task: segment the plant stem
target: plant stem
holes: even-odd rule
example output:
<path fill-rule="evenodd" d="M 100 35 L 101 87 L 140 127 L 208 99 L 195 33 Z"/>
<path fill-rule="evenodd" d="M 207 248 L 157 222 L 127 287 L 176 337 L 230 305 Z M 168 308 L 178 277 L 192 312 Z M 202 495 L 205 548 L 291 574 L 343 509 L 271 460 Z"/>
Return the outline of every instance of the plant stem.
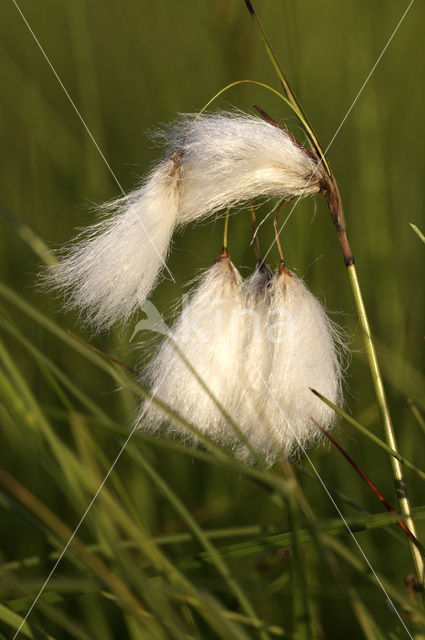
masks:
<path fill-rule="evenodd" d="M 376 396 L 385 432 L 387 443 L 394 451 L 398 452 L 398 447 L 390 414 L 376 353 L 371 334 L 363 298 L 354 263 L 350 264 L 347 268 L 362 332 Z M 411 513 L 411 507 L 407 492 L 401 463 L 397 458 L 391 457 L 392 468 L 396 486 L 396 491 L 402 513 L 411 532 L 416 536 L 416 528 Z M 419 582 L 423 588 L 424 580 L 424 563 L 419 551 L 410 540 L 410 548 Z"/>
<path fill-rule="evenodd" d="M 228 209 L 227 209 L 224 226 L 223 243 L 223 249 L 228 249 L 228 227 L 230 210 Z"/>
<path fill-rule="evenodd" d="M 362 330 L 377 400 L 384 426 L 387 443 L 398 454 L 398 449 L 379 367 L 367 317 L 366 311 L 347 234 L 345 219 L 342 202 L 338 187 L 325 154 L 295 94 L 292 90 L 264 29 L 254 9 L 251 0 L 245 0 L 246 5 L 253 20 L 256 25 L 270 60 L 282 84 L 287 98 L 305 130 L 311 145 L 320 160 L 318 167 L 322 180 L 322 192 L 327 201 L 331 216 L 335 226 L 347 269 Z M 397 494 L 403 515 L 410 530 L 416 537 L 416 529 L 411 514 L 410 504 L 407 493 L 400 461 L 392 456 L 391 461 Z M 424 563 L 417 548 L 410 542 L 412 556 L 419 582 L 423 591 L 424 579 Z M 415 232 L 420 231 L 413 226 Z"/>
<path fill-rule="evenodd" d="M 337 183 L 334 177 L 328 177 L 322 169 L 323 192 L 328 204 L 331 216 L 335 226 L 342 251 L 350 282 L 361 327 L 376 397 L 384 427 L 387 444 L 397 453 L 399 453 L 382 379 L 361 290 L 351 249 L 347 234 L 345 218 L 342 202 Z M 404 479 L 402 467 L 400 460 L 391 456 L 391 463 L 399 504 L 407 525 L 416 538 L 416 529 L 411 514 L 411 508 Z M 424 581 L 424 563 L 419 551 L 413 543 L 409 541 L 412 557 L 419 582 L 423 589 Z"/>

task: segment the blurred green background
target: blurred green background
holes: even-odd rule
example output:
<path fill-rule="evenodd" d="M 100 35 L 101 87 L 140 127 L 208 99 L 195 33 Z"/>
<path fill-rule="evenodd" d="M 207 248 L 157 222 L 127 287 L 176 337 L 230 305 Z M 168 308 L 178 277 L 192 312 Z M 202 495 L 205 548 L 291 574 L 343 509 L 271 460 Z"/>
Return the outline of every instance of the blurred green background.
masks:
<path fill-rule="evenodd" d="M 279 88 L 272 68 L 242 0 L 173 1 L 20 0 L 21 9 L 124 189 L 129 191 L 162 153 L 148 136 L 149 131 L 174 118 L 178 112 L 196 112 L 225 85 L 239 79 L 258 80 Z M 419 465 L 425 456 L 425 438 L 407 403 L 409 397 L 425 410 L 424 350 L 424 284 L 425 248 L 408 224 L 412 222 L 424 231 L 424 96 L 423 3 L 415 2 L 331 145 L 328 154 L 342 194 L 354 255 L 384 374 L 400 450 Z M 93 219 L 96 205 L 119 195 L 118 187 L 11 0 L 2 2 L 0 73 L 0 136 L 3 158 L 0 185 L 1 280 L 61 328 L 70 329 L 131 366 L 149 357 L 152 345 L 148 335 L 136 344 L 128 342 L 135 324 L 105 336 L 91 336 L 80 328 L 75 315 L 61 313 L 58 301 L 35 286 L 43 262 L 28 243 L 29 228 L 52 249 L 59 247 Z M 403 1 L 343 2 L 304 0 L 258 1 L 256 7 L 292 84 L 326 149 L 409 3 Z M 68 477 L 37 429 L 38 415 L 10 372 L 5 352 L 54 433 L 89 467 L 89 448 L 77 443 L 75 416 L 88 412 L 59 382 L 59 391 L 32 352 L 2 324 L 1 464 L 73 529 L 94 492 L 85 488 L 76 500 Z M 299 204 L 280 237 L 289 266 L 301 274 L 347 334 L 353 354 L 346 378 L 346 408 L 379 436 L 383 435 L 346 273 L 325 203 L 320 199 Z M 265 498 L 262 490 L 241 475 L 135 437 L 136 444 L 205 528 L 260 524 L 289 528 L 287 513 Z M 137 398 L 2 295 L 1 316 L 49 359 L 124 431 L 130 427 Z M 2 563 L 41 554 L 43 563 L 34 569 L 18 570 L 3 583 L 1 600 L 9 603 L 28 598 L 13 610 L 23 614 L 51 567 L 49 537 L 7 501 L 3 503 L 1 551 Z M 175 237 L 169 265 L 177 281 L 163 280 L 151 298 L 165 315 L 188 288 L 184 285 L 213 261 L 221 246 L 223 219 L 189 227 Z M 233 569 L 254 601 L 259 616 L 286 629 L 291 629 L 291 581 L 272 582 L 290 570 L 288 559 L 272 560 L 265 570 L 257 556 L 234 562 Z M 132 458 L 124 454 L 116 469 L 132 514 L 153 534 L 183 530 L 185 525 Z M 359 637 L 361 631 L 322 559 L 310 547 L 306 550 L 317 625 L 316 638 Z M 55 606 L 66 616 L 74 617 L 91 638 L 147 638 L 117 606 L 80 585 Z M 385 530 L 357 535 L 372 564 L 400 589 L 412 567 L 407 544 Z M 322 477 L 369 512 L 383 511 L 379 503 L 336 451 L 325 446 L 311 454 Z M 397 504 L 388 458 L 347 425 L 340 425 L 338 438 L 393 504 Z M 250 111 L 255 102 L 304 141 L 302 130 L 282 102 L 259 87 L 244 85 L 229 90 L 211 109 L 235 107 Z M 247 276 L 254 266 L 249 213 L 242 211 L 230 219 L 229 246 L 233 260 Z M 347 565 L 346 573 L 362 592 L 385 630 L 397 628 L 381 591 Z M 106 470 L 121 446 L 122 436 L 88 421 L 84 427 L 99 447 L 98 458 Z M 319 519 L 336 518 L 336 511 L 317 481 L 302 474 L 298 478 Z M 233 607 L 220 577 L 211 569 L 193 571 L 189 578 Z M 108 527 L 108 509 L 105 503 L 79 532 L 87 542 L 96 541 Z M 67 627 L 37 608 L 30 619 L 57 638 L 75 637 Z M 422 505 L 424 492 L 421 481 L 406 473 L 413 505 Z M 54 576 L 70 585 L 79 575 L 65 558 Z M 260 232 L 261 247 L 267 248 L 274 237 L 269 223 Z M 199 551 L 198 542 L 172 549 L 176 556 Z M 339 496 L 338 503 L 347 518 L 357 511 Z M 113 570 L 130 582 L 118 559 Z M 279 260 L 274 247 L 268 258 L 273 269 Z M 200 637 L 217 637 L 212 631 L 201 628 Z M 418 522 L 420 535 L 425 539 L 425 527 Z M 270 209 L 262 207 L 259 219 Z"/>

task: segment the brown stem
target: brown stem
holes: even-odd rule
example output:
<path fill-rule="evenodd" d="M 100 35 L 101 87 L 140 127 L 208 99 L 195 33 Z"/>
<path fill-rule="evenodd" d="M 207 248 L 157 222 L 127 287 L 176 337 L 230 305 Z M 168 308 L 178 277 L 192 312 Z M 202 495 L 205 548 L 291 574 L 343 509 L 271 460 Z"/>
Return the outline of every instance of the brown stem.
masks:
<path fill-rule="evenodd" d="M 282 207 L 285 203 L 282 201 L 279 205 L 276 211 L 274 218 L 274 227 L 275 233 L 276 243 L 280 257 L 280 266 L 281 268 L 285 267 L 285 262 L 281 245 L 279 237 L 279 233 L 277 225 L 279 215 Z M 289 202 L 287 203 L 286 204 L 289 204 Z"/>
<path fill-rule="evenodd" d="M 397 513 L 365 473 L 360 467 L 343 448 L 315 419 L 311 417 L 311 420 L 330 441 L 342 454 L 375 494 L 384 506 L 392 515 L 397 516 Z M 417 548 L 422 556 L 423 558 L 425 555 L 425 549 L 414 533 L 409 528 L 404 521 L 399 518 L 397 518 L 396 522 Z"/>
<path fill-rule="evenodd" d="M 322 191 L 326 199 L 337 233 L 343 254 L 345 265 L 348 266 L 354 264 L 354 259 L 349 242 L 347 233 L 345 217 L 341 198 L 337 183 L 334 177 L 327 174 L 324 169 L 321 169 L 322 185 L 323 183 Z"/>

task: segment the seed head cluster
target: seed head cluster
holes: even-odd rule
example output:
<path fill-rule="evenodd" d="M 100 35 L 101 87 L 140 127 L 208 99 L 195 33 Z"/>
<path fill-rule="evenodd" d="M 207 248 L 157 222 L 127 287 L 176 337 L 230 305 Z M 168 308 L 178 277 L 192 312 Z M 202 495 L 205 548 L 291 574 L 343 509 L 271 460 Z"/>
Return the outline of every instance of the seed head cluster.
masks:
<path fill-rule="evenodd" d="M 296 448 L 315 440 L 318 433 L 311 420 L 312 416 L 325 428 L 332 424 L 333 412 L 312 394 L 309 388 L 314 387 L 333 402 L 339 402 L 341 392 L 340 337 L 319 302 L 300 279 L 282 263 L 275 275 L 260 261 L 253 275 L 245 281 L 231 261 L 227 250 L 223 250 L 213 266 L 204 273 L 177 321 L 152 360 L 143 377 L 151 386 L 152 392 L 182 418 L 193 424 L 200 434 L 231 447 L 239 458 L 251 461 L 253 449 L 271 465 L 279 454 L 291 455 Z M 324 189 L 317 159 L 294 140 L 285 130 L 250 115 L 236 111 L 197 116 L 183 116 L 161 134 L 167 145 L 166 157 L 156 165 L 135 191 L 103 207 L 100 219 L 71 242 L 57 265 L 48 272 L 47 280 L 52 288 L 65 293 L 66 307 L 79 309 L 82 319 L 97 331 L 106 330 L 117 322 L 125 323 L 140 308 L 155 285 L 165 264 L 175 228 L 257 200 L 275 197 L 286 199 L 317 194 Z M 186 439 L 194 439 L 179 420 L 168 417 L 153 403 L 143 405 L 139 417 L 140 426 L 154 432 L 178 433 Z"/>
<path fill-rule="evenodd" d="M 311 417 L 327 428 L 333 424 L 335 413 L 311 392 L 310 387 L 317 389 L 334 403 L 340 402 L 342 377 L 339 353 L 344 349 L 338 330 L 327 316 L 321 304 L 309 291 L 302 280 L 283 265 L 274 276 L 265 265 L 259 265 L 252 277 L 244 281 L 226 253 L 222 252 L 215 264 L 204 273 L 184 310 L 148 367 L 145 376 L 158 398 L 202 433 L 215 441 L 230 446 L 237 457 L 249 461 L 253 459 L 252 448 L 270 465 L 281 455 L 289 456 L 317 439 L 320 434 Z M 140 414 L 140 423 L 145 429 L 169 435 L 178 433 L 185 439 L 193 441 L 193 436 L 174 419 L 166 419 L 160 408 L 144 404 Z"/>
<path fill-rule="evenodd" d="M 82 320 L 99 331 L 110 328 L 115 322 L 126 322 L 141 305 L 157 282 L 165 263 L 175 228 L 258 198 L 277 196 L 288 198 L 317 193 L 321 187 L 316 162 L 285 132 L 251 115 L 234 112 L 196 116 L 185 116 L 163 133 L 168 146 L 167 158 L 158 164 L 135 191 L 104 206 L 99 221 L 84 231 L 70 243 L 58 265 L 51 269 L 47 278 L 51 286 L 65 293 L 65 307 L 79 309 Z"/>

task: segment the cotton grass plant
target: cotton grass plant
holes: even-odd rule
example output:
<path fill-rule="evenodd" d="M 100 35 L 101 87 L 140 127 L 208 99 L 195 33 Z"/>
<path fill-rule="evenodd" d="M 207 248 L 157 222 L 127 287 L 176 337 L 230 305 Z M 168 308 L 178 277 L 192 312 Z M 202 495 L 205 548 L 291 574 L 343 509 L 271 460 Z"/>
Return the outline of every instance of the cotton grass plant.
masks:
<path fill-rule="evenodd" d="M 240 441 L 240 433 L 229 428 L 227 416 L 231 416 L 250 444 L 267 464 L 271 464 L 282 455 L 288 456 L 318 439 L 320 432 L 313 426 L 312 417 L 328 428 L 335 422 L 335 412 L 311 394 L 310 388 L 314 386 L 322 389 L 324 395 L 337 404 L 341 399 L 341 367 L 337 347 L 343 346 L 336 330 L 330 322 L 318 300 L 313 297 L 304 284 L 282 261 L 275 277 L 261 261 L 249 280 L 245 283 L 230 259 L 225 240 L 225 246 L 213 265 L 202 277 L 181 315 L 149 365 L 145 378 L 157 396 L 187 420 L 194 418 L 201 431 L 220 443 L 230 445 L 238 457 L 251 460 L 251 452 Z M 139 424 L 150 431 L 158 432 L 164 420 L 164 414 L 156 409 L 147 411 L 145 402 L 142 406 Z M 176 433 L 176 425 L 171 421 L 168 433 Z M 214 396 L 220 401 L 219 407 L 214 402 Z"/>
<path fill-rule="evenodd" d="M 341 409 L 340 337 L 314 293 L 339 281 L 333 272 L 310 290 L 299 276 L 301 264 L 295 251 L 287 265 L 276 251 L 250 258 L 249 270 L 238 256 L 242 243 L 249 244 L 247 216 L 248 203 L 305 196 L 328 199 L 364 328 L 367 324 L 345 228 L 340 196 L 330 164 L 284 77 L 285 97 L 301 120 L 307 142 L 295 131 L 303 147 L 269 117 L 232 111 L 182 117 L 164 133 L 169 143 L 163 156 L 135 192 L 105 208 L 98 223 L 73 243 L 55 272 L 55 282 L 91 329 L 102 332 L 117 323 L 133 331 L 132 318 L 173 263 L 167 260 L 175 231 L 199 220 L 209 223 L 229 207 L 234 211 L 224 252 L 207 245 L 205 223 L 197 236 L 205 238 L 196 249 L 204 271 L 192 286 L 188 303 L 144 371 L 125 367 L 61 329 L 62 316 L 51 317 L 1 282 L 0 395 L 4 440 L 0 498 L 5 514 L 1 566 L 0 635 L 10 637 L 67 638 L 104 640 L 246 638 L 420 638 L 425 629 L 425 616 L 418 597 L 419 581 L 410 575 L 407 533 L 413 518 L 420 525 L 425 518 L 424 506 L 413 507 L 402 531 L 395 528 L 403 514 L 387 513 L 359 488 L 337 450 L 317 443 L 320 431 L 309 418 L 328 429 L 339 412 L 342 421 L 331 437 L 347 446 L 385 496 L 389 491 L 385 455 L 409 468 L 408 485 L 419 505 L 423 478 L 418 434 L 411 449 L 400 453 L 362 425 L 371 423 L 372 406 L 355 420 Z M 366 344 L 377 387 L 382 385 L 369 332 Z M 262 222 L 254 238 L 264 240 L 271 217 L 256 211 Z M 96 345 L 113 351 L 114 333 L 96 337 Z M 246 130 L 253 139 L 260 163 L 246 151 Z M 363 398 L 367 385 L 356 379 L 349 386 Z M 174 386 L 159 379 L 168 362 Z M 292 232 L 287 228 L 275 237 L 289 244 Z M 347 531 L 348 524 L 367 555 L 363 556 Z M 131 416 L 147 410 L 134 432 Z M 209 265 L 208 249 L 219 254 L 218 262 Z M 269 154 L 271 148 L 281 161 L 275 167 Z M 177 434 L 175 438 L 158 437 L 158 431 Z M 118 358 L 133 357 L 121 346 Z M 353 402 L 351 393 L 345 400 L 347 412 Z M 313 257 L 322 251 L 315 239 Z M 185 279 L 192 276 L 183 259 Z M 336 503 L 346 522 L 333 511 Z M 275 67 L 281 71 L 266 39 Z M 148 230 L 157 248 L 146 237 Z"/>
<path fill-rule="evenodd" d="M 241 113 L 198 114 L 185 117 L 165 133 L 168 155 L 150 174 L 139 189 L 108 207 L 114 212 L 70 246 L 67 256 L 51 269 L 51 281 L 56 288 L 68 291 L 67 306 L 78 308 L 97 329 L 108 328 L 116 319 L 125 321 L 144 301 L 158 278 L 159 271 L 167 255 L 172 234 L 175 228 L 217 213 L 227 207 L 240 206 L 259 197 L 279 197 L 288 200 L 321 193 L 325 196 L 342 250 L 361 324 L 376 394 L 389 446 L 397 452 L 397 445 L 346 228 L 343 206 L 337 183 L 323 149 L 283 72 L 251 3 L 246 0 L 247 7 L 257 26 L 284 90 L 284 99 L 299 119 L 312 150 L 308 151 L 259 108 L 264 120 Z M 341 372 L 329 322 L 320 307 L 304 286 L 281 262 L 280 274 L 270 282 L 270 308 L 274 312 L 285 306 L 286 319 L 276 340 L 284 345 L 281 351 L 265 349 L 270 374 L 265 378 L 259 373 L 269 393 L 268 404 L 277 410 L 263 411 L 264 436 L 256 445 L 267 460 L 273 460 L 279 453 L 290 454 L 294 444 L 314 439 L 312 421 L 319 405 L 322 428 L 333 423 L 333 413 L 308 392 L 307 379 L 335 404 L 341 399 Z M 209 396 L 218 396 L 220 410 L 244 421 L 243 396 L 239 381 L 247 330 L 237 320 L 234 328 L 235 309 L 242 309 L 241 284 L 226 251 L 207 274 L 193 298 L 189 312 L 189 323 L 184 319 L 175 327 L 174 336 L 201 380 L 212 387 Z M 152 363 L 150 380 L 174 410 L 181 410 L 186 418 L 195 411 L 201 429 L 222 443 L 232 442 L 232 436 L 204 393 L 184 363 L 178 365 L 176 356 L 166 344 Z M 195 339 L 182 339 L 188 324 L 196 322 L 200 311 L 207 313 L 206 350 Z M 207 326 L 216 315 L 215 300 L 226 309 L 227 318 L 220 332 Z M 400 505 L 412 534 L 417 535 L 406 493 L 400 496 Z M 279 443 L 274 455 L 270 454 L 270 435 L 280 417 L 287 423 L 283 438 L 273 433 L 273 447 Z M 413 544 L 411 549 L 419 582 L 423 584 L 424 564 L 419 551 Z M 391 457 L 396 484 L 404 483 L 402 469 L 398 459 Z M 258 440 L 259 429 L 246 424 L 246 430 Z M 150 429 L 157 430 L 160 420 L 149 417 Z M 230 368 L 234 382 L 229 384 L 225 364 Z M 105 269 L 105 258 L 108 254 L 115 256 Z M 210 318 L 206 309 L 209 299 L 212 303 Z"/>
<path fill-rule="evenodd" d="M 91 229 L 70 247 L 68 255 L 51 269 L 53 285 L 69 291 L 67 306 L 75 305 L 98 330 L 107 327 L 117 318 L 127 320 L 131 312 L 141 305 L 158 277 L 160 261 L 164 262 L 174 228 L 257 198 L 277 196 L 285 200 L 309 196 L 327 189 L 317 157 L 305 149 L 286 131 L 270 122 L 241 113 L 219 113 L 214 115 L 190 116 L 170 129 L 167 138 L 169 159 L 163 160 L 139 189 L 114 205 L 108 218 Z M 298 444 L 317 439 L 318 431 L 312 427 L 311 416 L 320 419 L 326 427 L 334 421 L 334 414 L 311 394 L 309 385 L 318 388 L 335 403 L 339 400 L 341 372 L 334 346 L 331 327 L 320 306 L 297 277 L 282 262 L 279 274 L 268 283 L 265 335 L 261 340 L 264 348 L 257 362 L 250 360 L 248 367 L 261 370 L 259 384 L 265 387 L 263 398 L 269 408 L 264 415 L 248 421 L 244 404 L 245 350 L 250 351 L 250 340 L 259 340 L 248 328 L 249 321 L 259 322 L 247 306 L 240 276 L 231 261 L 226 246 L 214 265 L 205 275 L 184 314 L 173 331 L 173 340 L 212 393 L 236 423 L 242 421 L 255 449 L 270 463 L 281 454 L 289 455 Z M 245 449 L 235 439 L 219 409 L 180 358 L 172 343 L 166 343 L 151 364 L 147 376 L 153 391 L 185 418 L 194 417 L 201 430 L 223 444 L 233 443 L 240 456 Z M 164 420 L 150 410 L 146 418 L 144 405 L 139 422 L 155 432 Z M 277 343 L 272 350 L 266 342 Z M 108 254 L 114 256 L 105 266 Z"/>

